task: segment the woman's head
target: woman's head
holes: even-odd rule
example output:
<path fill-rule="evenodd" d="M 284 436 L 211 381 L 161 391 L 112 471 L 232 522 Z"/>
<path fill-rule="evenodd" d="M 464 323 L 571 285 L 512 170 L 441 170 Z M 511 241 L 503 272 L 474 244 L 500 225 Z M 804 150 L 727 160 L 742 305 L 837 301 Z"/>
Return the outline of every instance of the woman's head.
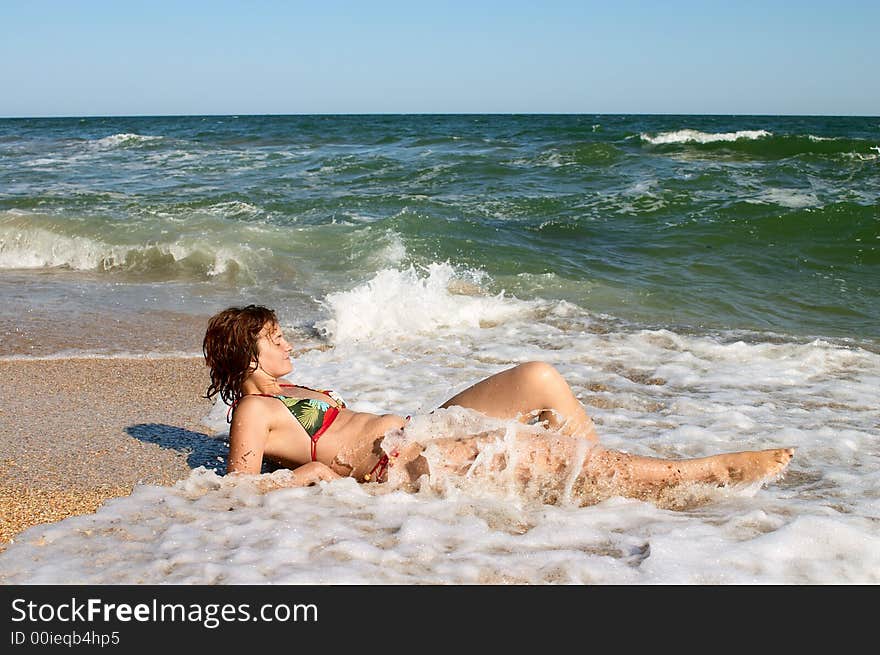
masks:
<path fill-rule="evenodd" d="M 249 376 L 258 370 L 263 370 L 272 377 L 278 377 L 291 371 L 289 355 L 291 349 L 281 333 L 275 311 L 255 304 L 243 307 L 231 307 L 220 312 L 209 319 L 203 342 L 203 354 L 210 371 L 211 383 L 206 392 L 206 397 L 211 398 L 219 393 L 224 402 L 231 404 L 242 396 L 242 386 Z"/>

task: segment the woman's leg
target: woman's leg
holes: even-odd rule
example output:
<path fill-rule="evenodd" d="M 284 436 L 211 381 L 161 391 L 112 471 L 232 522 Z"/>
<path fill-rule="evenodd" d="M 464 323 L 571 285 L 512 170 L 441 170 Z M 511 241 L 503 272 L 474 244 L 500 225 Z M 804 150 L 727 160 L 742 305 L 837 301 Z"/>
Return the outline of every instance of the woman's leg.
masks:
<path fill-rule="evenodd" d="M 459 406 L 474 409 L 494 418 L 521 418 L 527 421 L 530 415 L 535 415 L 549 427 L 560 431 L 564 434 L 585 438 L 596 443 L 598 439 L 593 422 L 563 377 L 552 365 L 542 362 L 527 362 L 491 376 L 473 385 L 442 404 L 441 408 Z"/>
<path fill-rule="evenodd" d="M 773 478 L 782 473 L 792 458 L 794 450 L 789 448 L 728 453 L 689 459 L 668 459 L 640 456 L 605 448 L 565 436 L 553 437 L 522 431 L 517 434 L 513 448 L 497 449 L 502 435 L 436 439 L 430 445 L 431 454 L 418 444 L 403 458 L 402 467 L 411 469 L 407 481 L 413 482 L 426 472 L 439 481 L 449 476 L 482 479 L 486 476 L 495 477 L 506 472 L 523 494 L 553 504 L 561 501 L 590 505 L 614 496 L 623 496 L 675 507 L 678 501 L 674 493 L 696 483 L 719 487 L 756 482 Z M 422 453 L 430 458 L 430 465 Z M 484 451 L 488 456 L 478 457 Z"/>

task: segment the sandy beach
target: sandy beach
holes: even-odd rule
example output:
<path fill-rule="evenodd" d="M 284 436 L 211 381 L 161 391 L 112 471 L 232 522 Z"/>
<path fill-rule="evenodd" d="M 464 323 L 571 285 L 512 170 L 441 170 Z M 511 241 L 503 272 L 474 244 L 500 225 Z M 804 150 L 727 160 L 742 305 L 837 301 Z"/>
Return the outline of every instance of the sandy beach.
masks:
<path fill-rule="evenodd" d="M 201 396 L 209 380 L 201 357 L 183 358 L 85 358 L 0 360 L 0 551 L 6 548 L 20 531 L 37 524 L 58 521 L 72 515 L 94 512 L 106 499 L 129 494 L 136 484 L 169 485 L 187 476 L 193 467 L 215 461 L 222 453 L 223 444 L 211 438 L 209 429 L 200 423 L 212 404 Z"/>

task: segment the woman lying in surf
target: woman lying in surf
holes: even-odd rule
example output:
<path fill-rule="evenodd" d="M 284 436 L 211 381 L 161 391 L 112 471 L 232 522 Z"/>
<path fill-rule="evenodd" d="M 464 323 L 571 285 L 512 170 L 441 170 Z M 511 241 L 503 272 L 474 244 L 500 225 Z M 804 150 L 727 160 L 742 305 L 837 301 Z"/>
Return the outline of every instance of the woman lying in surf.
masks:
<path fill-rule="evenodd" d="M 746 451 L 689 459 L 664 459 L 634 455 L 601 447 L 592 420 L 557 369 L 543 362 L 525 362 L 482 380 L 446 401 L 439 408 L 485 417 L 486 422 L 466 436 L 431 438 L 428 442 L 405 438 L 421 417 L 409 424 L 410 417 L 353 411 L 331 390 L 317 390 L 287 382 L 284 377 L 292 372 L 291 346 L 285 339 L 273 309 L 254 305 L 223 310 L 210 319 L 202 347 L 212 380 L 205 397 L 218 396 L 231 408 L 227 473 L 260 474 L 264 459 L 293 471 L 293 486 L 308 485 L 347 476 L 363 481 L 416 490 L 421 481 L 437 476 L 505 473 L 519 488 L 532 490 L 545 502 L 556 502 L 563 496 L 584 506 L 616 494 L 657 502 L 671 490 L 696 483 L 718 486 L 766 481 L 780 475 L 793 456 L 793 449 Z M 492 428 L 493 418 L 521 427 L 514 430 Z M 496 447 L 503 440 L 508 448 Z"/>

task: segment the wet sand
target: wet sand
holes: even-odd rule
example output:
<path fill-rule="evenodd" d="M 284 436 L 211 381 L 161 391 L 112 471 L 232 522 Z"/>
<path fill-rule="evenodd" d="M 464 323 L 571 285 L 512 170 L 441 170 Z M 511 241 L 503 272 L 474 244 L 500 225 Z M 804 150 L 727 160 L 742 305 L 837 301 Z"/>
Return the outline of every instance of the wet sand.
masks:
<path fill-rule="evenodd" d="M 225 444 L 200 422 L 211 408 L 211 402 L 201 397 L 209 379 L 201 357 L 161 358 L 130 358 L 0 359 L 0 550 L 5 549 L 20 531 L 37 524 L 57 521 L 72 515 L 94 512 L 106 499 L 129 494 L 136 484 L 169 485 L 188 476 L 195 466 L 218 467 L 224 465 Z"/>

